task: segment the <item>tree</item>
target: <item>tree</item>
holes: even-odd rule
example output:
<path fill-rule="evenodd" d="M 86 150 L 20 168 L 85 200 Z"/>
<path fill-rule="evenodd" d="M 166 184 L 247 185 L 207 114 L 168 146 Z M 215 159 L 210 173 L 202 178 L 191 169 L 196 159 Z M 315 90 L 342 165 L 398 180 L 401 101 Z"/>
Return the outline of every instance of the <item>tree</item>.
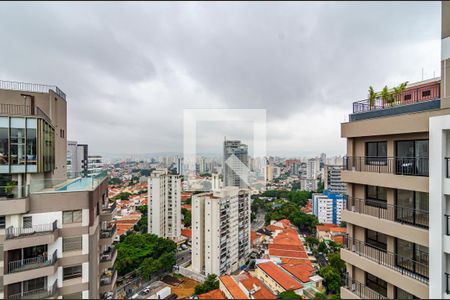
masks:
<path fill-rule="evenodd" d="M 109 185 L 119 185 L 123 182 L 118 178 L 114 177 L 115 178 L 111 178 L 109 182 Z"/>
<path fill-rule="evenodd" d="M 324 294 L 319 292 L 316 292 L 315 295 L 314 299 L 317 300 L 326 300 L 327 298 L 328 297 Z"/>
<path fill-rule="evenodd" d="M 347 223 L 343 221 L 340 221 L 342 222 L 338 225 L 342 228 L 346 228 L 347 227 Z"/>
<path fill-rule="evenodd" d="M 323 285 L 328 289 L 326 290 L 330 293 L 336 293 L 339 291 L 341 280 L 339 273 L 332 267 L 330 266 L 326 266 L 328 267 L 323 268 L 319 271 L 319 275 L 323 278 Z"/>
<path fill-rule="evenodd" d="M 121 193 L 114 197 L 113 199 L 116 200 L 120 199 L 121 200 L 128 200 L 130 195 L 132 194 L 128 192 L 121 192 Z"/>
<path fill-rule="evenodd" d="M 336 270 L 339 274 L 343 274 L 344 273 L 346 268 L 345 263 L 340 257 L 340 253 L 337 251 L 333 253 L 330 253 L 328 256 L 328 261 L 330 266 Z"/>
<path fill-rule="evenodd" d="M 329 252 L 328 251 L 328 249 L 326 243 L 323 241 L 319 243 L 318 248 L 317 247 L 318 252 L 325 253 Z"/>
<path fill-rule="evenodd" d="M 190 227 L 191 225 L 191 221 L 192 217 L 191 215 L 191 211 L 187 210 L 189 209 L 183 208 L 181 210 L 182 215 L 183 213 L 184 218 L 183 220 L 184 224 L 186 227 Z"/>
<path fill-rule="evenodd" d="M 371 109 L 373 108 L 375 104 L 375 100 L 378 95 L 374 90 L 372 86 L 370 86 L 368 92 L 369 108 Z"/>
<path fill-rule="evenodd" d="M 218 289 L 219 287 L 219 282 L 217 278 L 217 275 L 213 274 L 209 274 L 207 278 L 203 283 L 196 286 L 195 289 L 195 294 L 197 294 L 197 295 L 206 293 L 212 290 Z"/>
<path fill-rule="evenodd" d="M 319 244 L 319 240 L 316 238 L 312 236 L 307 236 L 305 239 L 306 243 L 311 247 L 317 246 Z"/>
<path fill-rule="evenodd" d="M 288 299 L 286 300 L 293 299 L 301 299 L 301 297 L 293 291 L 289 290 L 287 291 L 283 291 L 285 292 L 280 293 L 279 298 L 282 299 Z"/>
<path fill-rule="evenodd" d="M 160 270 L 163 266 L 160 260 L 151 257 L 144 259 L 144 260 L 138 269 L 138 272 L 139 276 L 146 280 L 150 280 L 154 274 Z"/>

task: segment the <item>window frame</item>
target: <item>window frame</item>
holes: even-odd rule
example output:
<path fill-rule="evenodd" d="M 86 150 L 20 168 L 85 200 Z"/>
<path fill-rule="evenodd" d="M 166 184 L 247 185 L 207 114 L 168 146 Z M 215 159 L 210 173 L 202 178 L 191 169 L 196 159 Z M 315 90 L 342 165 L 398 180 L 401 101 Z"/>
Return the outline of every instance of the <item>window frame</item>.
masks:
<path fill-rule="evenodd" d="M 384 141 L 373 141 L 365 142 L 365 164 L 368 165 L 375 165 L 386 166 L 387 164 L 387 142 L 386 140 Z M 370 155 L 369 157 L 369 148 L 371 144 L 375 144 L 376 146 L 376 155 Z M 385 151 L 385 155 L 380 155 L 380 145 L 381 145 L 384 144 Z"/>
<path fill-rule="evenodd" d="M 370 247 L 375 248 L 381 251 L 387 252 L 387 235 L 376 231 L 365 228 L 365 244 Z M 375 239 L 371 238 L 369 238 L 369 232 L 373 232 L 376 234 L 376 238 Z M 378 238 L 382 236 L 384 236 L 386 240 L 386 242 L 384 243 Z"/>
<path fill-rule="evenodd" d="M 365 284 L 367 287 L 383 296 L 387 297 L 387 282 L 380 278 L 367 272 L 365 272 Z M 374 280 L 369 278 L 369 276 L 376 278 Z"/>
<path fill-rule="evenodd" d="M 63 281 L 82 277 L 82 272 L 83 270 L 82 265 L 76 265 L 72 266 L 68 266 L 63 268 Z M 70 270 L 72 271 L 67 275 L 65 273 L 66 270 Z M 79 271 L 77 271 L 78 267 L 79 269 Z M 72 269 L 76 270 L 74 271 Z"/>
<path fill-rule="evenodd" d="M 77 224 L 82 223 L 82 211 L 80 208 L 79 210 L 75 210 L 63 211 L 63 224 Z M 79 212 L 79 221 L 74 221 L 74 214 L 75 212 Z M 70 221 L 66 221 L 65 213 L 66 214 L 70 214 Z"/>

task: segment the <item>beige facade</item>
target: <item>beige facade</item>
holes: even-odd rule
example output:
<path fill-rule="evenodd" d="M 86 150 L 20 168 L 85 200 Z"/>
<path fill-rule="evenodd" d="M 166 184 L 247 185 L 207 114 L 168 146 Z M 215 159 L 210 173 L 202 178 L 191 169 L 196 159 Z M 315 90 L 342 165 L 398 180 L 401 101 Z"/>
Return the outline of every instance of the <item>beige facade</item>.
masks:
<path fill-rule="evenodd" d="M 65 94 L 56 87 L 22 83 L 0 81 L 0 216 L 1 220 L 0 237 L 0 297 L 7 299 L 38 298 L 59 298 L 69 295 L 79 298 L 102 298 L 105 292 L 113 292 L 117 273 L 111 268 L 117 255 L 111 245 L 116 229 L 110 222 L 115 206 L 110 206 L 107 199 L 108 179 L 105 173 L 95 177 L 67 179 L 67 106 Z"/>

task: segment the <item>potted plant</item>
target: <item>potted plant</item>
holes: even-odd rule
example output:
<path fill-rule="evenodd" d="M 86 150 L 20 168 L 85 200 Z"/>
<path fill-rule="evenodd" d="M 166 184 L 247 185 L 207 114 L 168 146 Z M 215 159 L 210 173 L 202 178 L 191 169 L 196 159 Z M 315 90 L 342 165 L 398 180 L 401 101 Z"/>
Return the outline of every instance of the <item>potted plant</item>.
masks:
<path fill-rule="evenodd" d="M 15 181 L 10 181 L 8 182 L 7 182 L 5 187 L 5 191 L 7 195 L 7 198 L 14 198 L 14 194 L 12 193 L 14 189 L 17 185 L 17 182 Z"/>
<path fill-rule="evenodd" d="M 408 82 L 403 82 L 405 83 L 401 83 L 398 87 L 394 87 L 393 91 L 393 95 L 394 101 L 397 101 L 397 103 L 400 103 L 401 101 L 400 97 L 401 93 L 405 90 Z"/>
<path fill-rule="evenodd" d="M 375 104 L 375 100 L 378 95 L 374 90 L 372 86 L 370 86 L 368 92 L 369 107 L 370 111 L 374 106 Z"/>

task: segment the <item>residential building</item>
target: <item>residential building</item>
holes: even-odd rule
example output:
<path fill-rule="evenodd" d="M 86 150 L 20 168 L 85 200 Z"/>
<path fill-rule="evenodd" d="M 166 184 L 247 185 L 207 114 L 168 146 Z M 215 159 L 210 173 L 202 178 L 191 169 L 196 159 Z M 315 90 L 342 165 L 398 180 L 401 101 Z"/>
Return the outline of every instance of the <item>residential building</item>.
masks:
<path fill-rule="evenodd" d="M 101 298 L 107 293 L 114 293 L 117 274 L 113 268 L 116 253 L 111 244 L 116 230 L 111 221 L 115 206 L 109 206 L 107 194 L 108 190 L 108 179 L 105 173 L 88 179 L 80 177 L 68 179 L 66 166 L 67 158 L 67 104 L 66 95 L 56 86 L 0 81 L 0 181 L 2 186 L 0 196 L 0 255 L 1 259 L 0 278 L 0 297 L 6 299 L 71 297 L 76 298 Z"/>
<path fill-rule="evenodd" d="M 340 224 L 341 220 L 341 213 L 343 209 L 346 204 L 346 198 L 342 194 L 336 193 L 331 192 L 326 190 L 321 194 L 316 193 L 312 195 L 312 212 L 318 219 L 319 223 L 329 224 L 327 223 L 336 224 Z"/>
<path fill-rule="evenodd" d="M 309 178 L 304 178 L 300 179 L 300 184 L 301 190 L 312 191 L 316 191 L 318 188 L 319 181 L 317 179 Z"/>
<path fill-rule="evenodd" d="M 226 140 L 226 138 L 224 142 L 223 163 L 223 178 L 224 186 L 236 186 L 242 188 L 248 188 L 248 177 L 249 173 L 248 162 L 248 146 L 242 143 L 238 140 Z"/>
<path fill-rule="evenodd" d="M 102 156 L 98 155 L 88 155 L 88 176 L 95 176 L 99 174 L 103 171 L 104 165 L 102 160 Z"/>
<path fill-rule="evenodd" d="M 324 189 L 325 189 L 331 192 L 336 193 L 346 194 L 346 188 L 347 190 L 346 184 L 342 182 L 341 177 L 341 173 L 343 166 L 341 165 L 325 165 L 324 170 Z"/>
<path fill-rule="evenodd" d="M 218 191 L 203 193 L 192 196 L 192 267 L 195 272 L 206 275 L 211 274 L 221 275 L 230 273 L 239 269 L 239 267 L 245 264 L 249 256 L 251 247 L 250 240 L 250 195 L 248 190 L 241 190 L 237 187 L 225 187 Z"/>
<path fill-rule="evenodd" d="M 272 167 L 273 173 L 273 178 L 277 178 L 280 177 L 281 173 L 281 168 L 276 166 L 274 166 Z"/>
<path fill-rule="evenodd" d="M 246 272 L 242 272 L 236 275 L 225 275 L 219 277 L 219 287 L 221 292 L 225 295 L 226 299 L 276 299 L 276 296 L 257 278 L 253 276 Z"/>
<path fill-rule="evenodd" d="M 273 181 L 273 168 L 271 163 L 269 162 L 268 162 L 265 167 L 264 177 L 266 182 L 270 182 Z"/>
<path fill-rule="evenodd" d="M 450 56 L 450 3 L 442 1 L 442 29 L 441 78 L 435 78 L 411 84 L 388 104 L 377 96 L 373 101 L 365 100 L 353 103 L 353 111 L 348 122 L 341 125 L 341 136 L 347 139 L 347 155 L 344 159 L 343 181 L 347 183 L 348 200 L 346 208 L 342 213 L 342 220 L 347 223 L 348 236 L 345 241 L 345 247 L 341 251 L 341 258 L 346 262 L 348 275 L 346 284 L 341 290 L 341 298 L 398 298 L 402 299 L 423 298 L 450 298 L 448 275 L 450 271 L 448 240 L 449 187 L 446 158 L 449 154 L 448 136 L 450 108 L 450 74 L 449 70 Z"/>
<path fill-rule="evenodd" d="M 88 177 L 88 144 L 80 144 L 76 141 L 67 141 L 67 173 L 69 178 L 79 176 Z"/>
<path fill-rule="evenodd" d="M 183 158 L 181 157 L 177 157 L 176 160 L 176 171 L 178 175 L 183 175 Z"/>
<path fill-rule="evenodd" d="M 320 159 L 318 158 L 310 158 L 312 159 L 308 159 L 307 163 L 306 174 L 306 178 L 309 179 L 316 179 L 320 173 Z"/>
<path fill-rule="evenodd" d="M 160 237 L 169 238 L 175 240 L 179 239 L 181 235 L 181 177 L 178 175 L 173 175 L 169 174 L 167 169 L 159 169 L 153 171 L 148 181 L 148 193 L 149 197 L 148 212 L 148 232 L 156 235 Z"/>

